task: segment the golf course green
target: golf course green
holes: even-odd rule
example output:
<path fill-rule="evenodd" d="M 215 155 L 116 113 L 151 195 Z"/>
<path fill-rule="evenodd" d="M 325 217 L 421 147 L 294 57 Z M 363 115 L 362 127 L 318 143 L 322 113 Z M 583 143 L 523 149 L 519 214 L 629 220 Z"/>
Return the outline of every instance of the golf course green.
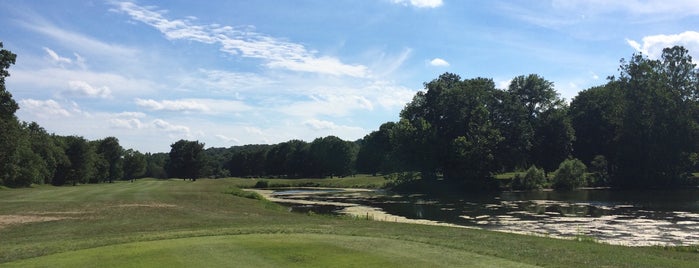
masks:
<path fill-rule="evenodd" d="M 0 189 L 0 267 L 189 267 L 193 266 L 214 267 L 471 267 L 694 267 L 699 263 L 699 255 L 694 248 L 630 247 L 606 245 L 585 240 L 578 241 L 493 232 L 482 230 L 374 221 L 347 217 L 300 214 L 288 212 L 286 208 L 264 200 L 241 197 L 237 186 L 251 183 L 245 179 L 228 179 L 187 181 L 143 179 L 133 183 L 125 182 L 61 187 L 47 186 L 19 189 Z"/>

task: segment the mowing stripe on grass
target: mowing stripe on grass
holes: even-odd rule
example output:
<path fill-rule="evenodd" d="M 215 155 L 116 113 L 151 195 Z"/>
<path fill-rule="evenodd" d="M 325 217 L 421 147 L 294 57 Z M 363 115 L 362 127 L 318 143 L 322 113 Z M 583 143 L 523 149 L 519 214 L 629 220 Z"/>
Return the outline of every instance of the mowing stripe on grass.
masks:
<path fill-rule="evenodd" d="M 189 267 L 195 266 L 214 267 L 535 267 L 495 257 L 481 255 L 460 250 L 413 242 L 389 239 L 352 236 L 312 234 L 251 234 L 245 235 L 200 237 L 142 242 L 114 245 L 45 256 L 2 264 L 7 267 L 85 267 L 97 264 L 103 267 Z"/>

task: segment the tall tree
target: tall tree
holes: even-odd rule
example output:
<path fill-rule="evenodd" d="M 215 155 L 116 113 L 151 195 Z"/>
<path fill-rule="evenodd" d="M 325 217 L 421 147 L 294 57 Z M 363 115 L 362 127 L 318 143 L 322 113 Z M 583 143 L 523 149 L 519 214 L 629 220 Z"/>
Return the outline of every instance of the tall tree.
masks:
<path fill-rule="evenodd" d="M 575 157 L 586 163 L 590 163 L 596 156 L 601 155 L 608 158 L 615 154 L 615 141 L 617 133 L 621 124 L 621 116 L 623 111 L 624 101 L 618 83 L 609 83 L 603 86 L 594 87 L 580 92 L 571 102 L 569 112 L 572 126 L 575 130 L 576 139 L 573 143 L 573 150 Z"/>
<path fill-rule="evenodd" d="M 446 178 L 471 181 L 483 181 L 495 168 L 495 150 L 503 138 L 494 123 L 490 108 L 497 91 L 491 79 L 478 78 L 462 80 L 457 74 L 445 73 L 434 80 L 425 84 L 426 92 L 419 92 L 401 113 L 401 119 L 393 129 L 391 138 L 395 143 L 395 150 L 406 166 L 418 168 L 424 178 L 436 178 L 435 174 L 442 173 Z"/>
<path fill-rule="evenodd" d="M 19 186 L 27 184 L 20 181 L 19 174 L 19 163 L 20 165 L 19 148 L 20 126 L 15 114 L 19 107 L 12 97 L 12 94 L 5 89 L 5 78 L 10 76 L 8 70 L 11 65 L 15 64 L 17 55 L 3 48 L 2 42 L 0 42 L 0 183 L 4 185 L 13 186 Z"/>
<path fill-rule="evenodd" d="M 327 136 L 329 137 L 315 139 L 310 145 L 309 150 L 309 155 L 312 163 L 311 170 L 312 174 L 318 177 L 332 176 L 345 176 L 350 174 L 353 160 L 353 152 L 351 144 L 335 136 Z"/>
<path fill-rule="evenodd" d="M 378 172 L 389 173 L 395 171 L 395 164 L 393 163 L 392 146 L 390 137 L 390 133 L 395 125 L 395 122 L 387 122 L 380 126 L 379 130 L 369 133 L 361 140 L 356 162 L 357 171 L 373 174 L 375 176 Z"/>
<path fill-rule="evenodd" d="M 204 144 L 197 141 L 180 140 L 171 145 L 171 150 L 169 154 L 169 160 L 167 164 L 168 176 L 186 179 L 190 179 L 194 181 L 201 176 L 204 169 L 205 159 L 204 148 Z"/>
<path fill-rule="evenodd" d="M 555 90 L 553 83 L 536 74 L 532 74 L 525 76 L 519 76 L 514 78 L 509 85 L 508 92 L 514 98 L 519 101 L 519 105 L 524 107 L 523 111 L 528 119 L 525 126 L 519 126 L 525 131 L 531 129 L 534 135 L 526 137 L 532 139 L 528 142 L 523 140 L 523 144 L 531 144 L 528 159 L 536 166 L 543 167 L 547 171 L 552 171 L 556 169 L 557 165 L 571 153 L 572 141 L 574 137 L 573 129 L 567 116 L 565 103 Z"/>
<path fill-rule="evenodd" d="M 539 115 L 536 122 L 531 158 L 536 165 L 541 167 L 547 172 L 551 172 L 557 169 L 558 165 L 572 154 L 572 144 L 575 134 L 567 112 L 567 108 L 564 104 L 562 107 L 551 108 Z"/>
<path fill-rule="evenodd" d="M 690 165 L 689 156 L 698 150 L 699 127 L 697 123 L 697 90 L 699 86 L 698 72 L 685 48 L 676 46 L 664 49 L 660 60 L 653 60 L 637 53 L 627 62 L 622 59 L 621 72 L 618 78 L 612 78 L 612 82 L 618 82 L 623 94 L 625 107 L 622 117 L 617 142 L 617 155 L 612 161 L 615 167 L 612 178 L 615 185 L 625 187 L 671 187 L 680 183 L 689 170 Z"/>
<path fill-rule="evenodd" d="M 145 158 L 146 156 L 147 163 L 145 176 L 148 177 L 163 179 L 168 177 L 166 170 L 166 164 L 168 161 L 169 157 L 168 153 L 146 153 Z"/>
<path fill-rule="evenodd" d="M 123 167 L 123 171 L 124 179 L 133 181 L 135 179 L 142 177 L 146 172 L 147 161 L 145 155 L 135 150 L 129 149 L 124 152 Z"/>
<path fill-rule="evenodd" d="M 42 184 L 50 184 L 58 165 L 65 163 L 68 161 L 64 151 L 56 141 L 56 138 L 48 133 L 43 127 L 39 126 L 35 121 L 31 123 L 23 123 L 22 127 L 30 145 L 30 150 L 36 154 L 41 160 L 41 162 L 34 166 L 37 170 L 39 174 L 37 180 L 33 183 Z"/>
<path fill-rule="evenodd" d="M 534 130 L 527 110 L 523 103 L 511 92 L 502 90 L 498 90 L 494 92 L 493 97 L 488 105 L 492 122 L 499 131 L 503 139 L 496 148 L 495 155 L 498 167 L 502 171 L 509 171 L 519 169 L 525 169 L 531 165 L 529 154 L 533 146 Z"/>
<path fill-rule="evenodd" d="M 65 174 L 61 174 L 66 177 L 61 180 L 55 180 L 61 184 L 68 183 L 75 185 L 79 183 L 87 183 L 95 172 L 94 167 L 94 162 L 96 158 L 95 153 L 87 140 L 82 137 L 76 136 L 69 136 L 65 138 L 66 145 L 65 154 L 68 159 L 69 166 L 65 167 Z"/>
<path fill-rule="evenodd" d="M 122 166 L 123 162 L 123 152 L 124 150 L 119 143 L 119 140 L 115 137 L 108 137 L 101 140 L 97 141 L 97 146 L 96 151 L 99 157 L 103 159 L 106 166 L 107 176 L 107 180 L 111 183 L 116 179 L 120 179 L 123 175 L 123 170 Z"/>
<path fill-rule="evenodd" d="M 526 112 L 530 118 L 535 118 L 544 112 L 560 104 L 561 101 L 553 87 L 553 83 L 536 74 L 532 74 L 525 76 L 519 76 L 514 78 L 510 83 L 508 91 L 522 103 L 526 109 Z"/>

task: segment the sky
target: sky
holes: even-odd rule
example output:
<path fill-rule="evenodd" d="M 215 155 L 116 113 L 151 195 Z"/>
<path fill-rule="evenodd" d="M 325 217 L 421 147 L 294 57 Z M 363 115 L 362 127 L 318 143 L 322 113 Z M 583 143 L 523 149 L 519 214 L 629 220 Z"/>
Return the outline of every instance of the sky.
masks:
<path fill-rule="evenodd" d="M 2 0 L 0 4 L 0 40 L 5 48 L 18 55 L 16 64 L 10 68 L 6 86 L 20 106 L 17 115 L 20 120 L 38 123 L 51 133 L 82 136 L 92 140 L 115 136 L 123 147 L 146 152 L 168 152 L 171 144 L 180 139 L 197 140 L 209 147 L 226 147 L 249 144 L 273 144 L 295 139 L 309 141 L 332 134 L 346 140 L 360 139 L 386 122 L 398 120 L 400 111 L 426 83 L 448 71 L 464 78 L 491 77 L 498 88 L 507 88 L 510 80 L 518 75 L 537 74 L 552 82 L 562 98 L 570 101 L 579 91 L 605 83 L 608 76 L 618 74 L 619 60 L 640 52 L 656 59 L 665 46 L 684 45 L 695 58 L 699 58 L 699 3 L 695 0 L 587 0 L 522 0 L 518 1 L 416 0 L 323 0 L 149 1 L 36 1 Z"/>

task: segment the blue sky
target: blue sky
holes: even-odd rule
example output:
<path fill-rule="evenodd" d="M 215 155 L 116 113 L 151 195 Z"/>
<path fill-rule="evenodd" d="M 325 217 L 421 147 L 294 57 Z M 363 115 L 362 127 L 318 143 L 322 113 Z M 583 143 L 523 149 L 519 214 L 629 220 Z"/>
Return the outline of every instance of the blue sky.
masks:
<path fill-rule="evenodd" d="M 37 122 L 51 132 L 62 135 L 80 135 L 92 140 L 115 135 L 124 147 L 147 152 L 168 152 L 170 144 L 180 139 L 198 140 L 215 147 L 264 143 L 277 143 L 293 139 L 311 141 L 317 137 L 335 135 L 347 140 L 359 139 L 388 121 L 396 121 L 402 108 L 424 84 L 445 72 L 453 72 L 464 78 L 491 77 L 500 88 L 505 88 L 513 77 L 534 73 L 554 82 L 557 91 L 569 101 L 581 90 L 605 83 L 605 77 L 616 74 L 620 59 L 639 51 L 656 58 L 664 47 L 678 44 L 687 47 L 695 58 L 699 57 L 699 4 L 695 1 L 638 0 L 618 1 L 595 0 L 467 1 L 434 0 L 202 1 L 30 1 L 0 0 L 0 39 L 6 48 L 18 54 L 17 64 L 11 67 L 7 87 L 21 107 L 17 114 L 20 120 Z"/>

